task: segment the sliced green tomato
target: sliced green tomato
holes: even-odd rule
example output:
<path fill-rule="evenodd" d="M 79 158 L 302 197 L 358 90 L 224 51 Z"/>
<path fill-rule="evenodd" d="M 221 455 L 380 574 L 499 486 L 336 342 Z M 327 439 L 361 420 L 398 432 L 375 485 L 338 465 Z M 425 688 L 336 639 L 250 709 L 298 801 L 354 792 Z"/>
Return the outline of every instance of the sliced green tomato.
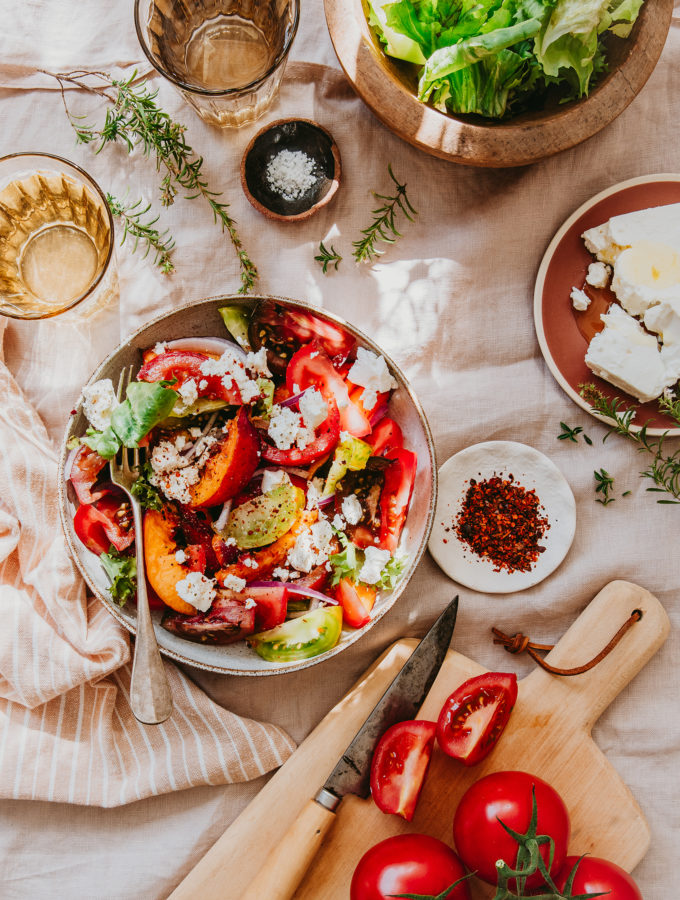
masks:
<path fill-rule="evenodd" d="M 224 536 L 234 538 L 239 549 L 250 549 L 262 547 L 272 543 L 289 531 L 297 519 L 300 511 L 305 505 L 304 492 L 288 481 L 278 485 L 268 493 L 260 495 L 236 507 L 229 517 Z"/>
<path fill-rule="evenodd" d="M 334 493 L 336 487 L 348 470 L 357 471 L 364 469 L 373 451 L 371 446 L 365 442 L 352 436 L 346 432 L 342 432 L 340 441 L 335 450 L 333 459 L 324 488 L 324 495 L 328 496 Z"/>
<path fill-rule="evenodd" d="M 220 314 L 228 331 L 243 349 L 250 350 L 251 347 L 248 335 L 248 328 L 249 322 L 245 312 L 240 306 L 229 306 L 218 309 Z"/>
<path fill-rule="evenodd" d="M 329 650 L 337 644 L 342 630 L 342 608 L 337 606 L 319 608 L 299 618 L 292 619 L 274 628 L 248 638 L 248 642 L 263 659 L 274 662 L 287 662 L 311 658 Z"/>
<path fill-rule="evenodd" d="M 207 412 L 212 412 L 224 408 L 228 405 L 224 400 L 205 398 L 200 397 L 188 407 L 184 408 L 181 412 L 176 412 L 174 408 L 169 415 L 170 421 L 197 415 Z"/>

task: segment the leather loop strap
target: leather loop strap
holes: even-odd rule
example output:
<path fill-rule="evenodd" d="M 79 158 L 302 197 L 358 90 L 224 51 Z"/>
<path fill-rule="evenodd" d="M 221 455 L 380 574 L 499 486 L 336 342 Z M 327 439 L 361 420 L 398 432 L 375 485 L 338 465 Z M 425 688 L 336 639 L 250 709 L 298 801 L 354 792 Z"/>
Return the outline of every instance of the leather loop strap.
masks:
<path fill-rule="evenodd" d="M 527 651 L 534 661 L 545 670 L 555 675 L 566 676 L 579 675 L 591 669 L 607 656 L 616 646 L 631 627 L 642 618 L 643 612 L 638 609 L 634 609 L 630 616 L 600 653 L 587 663 L 583 665 L 571 668 L 559 668 L 547 663 L 536 651 L 549 651 L 555 646 L 531 642 L 529 638 L 519 632 L 509 637 L 497 628 L 491 628 L 494 635 L 494 643 L 503 645 L 507 651 L 515 654 Z"/>

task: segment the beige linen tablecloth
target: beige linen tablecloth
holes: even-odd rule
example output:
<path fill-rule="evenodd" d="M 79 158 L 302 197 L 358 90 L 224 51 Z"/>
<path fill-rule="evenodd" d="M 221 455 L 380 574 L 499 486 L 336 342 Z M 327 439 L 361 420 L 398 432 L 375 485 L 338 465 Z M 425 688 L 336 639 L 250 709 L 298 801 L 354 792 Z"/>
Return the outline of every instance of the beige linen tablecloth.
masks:
<path fill-rule="evenodd" d="M 540 259 L 555 230 L 578 205 L 603 188 L 639 174 L 680 171 L 676 123 L 680 117 L 677 74 L 680 63 L 680 12 L 676 17 L 660 63 L 641 95 L 610 127 L 580 147 L 529 168 L 493 172 L 458 167 L 422 154 L 387 132 L 352 93 L 339 69 L 327 34 L 320 0 L 308 0 L 280 99 L 261 123 L 238 132 L 218 132 L 201 123 L 168 86 L 153 78 L 164 106 L 188 125 L 188 140 L 204 157 L 209 182 L 225 192 L 247 248 L 260 269 L 260 291 L 300 298 L 345 316 L 380 343 L 406 372 L 423 404 L 433 430 L 439 463 L 464 446 L 486 439 L 520 440 L 550 455 L 565 474 L 577 498 L 578 533 L 564 564 L 544 583 L 520 594 L 490 597 L 464 589 L 453 646 L 490 668 L 532 669 L 528 661 L 508 657 L 490 642 L 490 625 L 547 642 L 557 639 L 600 588 L 616 577 L 646 586 L 665 604 L 674 625 L 668 642 L 604 715 L 594 730 L 597 742 L 631 788 L 653 828 L 652 847 L 635 873 L 646 900 L 671 900 L 677 893 L 671 867 L 680 855 L 679 793 L 680 724 L 678 698 L 678 508 L 656 505 L 637 475 L 644 463 L 623 440 L 599 441 L 605 430 L 572 404 L 553 380 L 540 356 L 532 321 L 532 288 Z M 196 787 L 110 809 L 20 799 L 0 801 L 0 898 L 164 898 L 261 787 L 262 778 L 245 784 Z M 9 371 L 0 401 L 3 426 L 11 419 L 13 380 L 37 415 L 30 423 L 36 433 L 59 442 L 70 408 L 95 365 L 124 336 L 153 315 L 189 300 L 238 289 L 238 273 L 233 251 L 200 203 L 180 199 L 161 219 L 177 239 L 176 274 L 166 279 L 123 247 L 118 250 L 121 303 L 88 322 L 6 323 L 3 354 Z M 35 69 L 146 70 L 135 38 L 130 0 L 77 4 L 71 0 L 5 0 L 0 50 L 0 153 L 39 149 L 64 155 L 85 167 L 106 191 L 157 200 L 157 179 L 150 162 L 112 147 L 95 156 L 89 148 L 76 146 L 55 86 Z M 421 634 L 457 589 L 427 555 L 402 599 L 367 636 L 336 659 L 296 674 L 269 679 L 228 678 L 192 670 L 175 677 L 191 690 L 187 675 L 228 713 L 275 724 L 299 742 L 380 652 L 396 637 Z M 289 113 L 314 118 L 334 133 L 342 153 L 344 182 L 334 204 L 302 226 L 268 223 L 248 205 L 240 190 L 238 167 L 244 147 L 260 125 Z M 419 218 L 374 266 L 354 267 L 350 245 L 371 217 L 372 191 L 388 189 L 387 162 L 407 184 Z M 594 502 L 593 469 L 603 467 L 616 476 L 616 487 L 633 493 L 605 508 Z M 10 553 L 18 535 L 7 497 L 0 497 L 0 553 Z M 591 449 L 556 441 L 560 420 L 584 426 L 596 442 Z M 338 272 L 325 276 L 313 258 L 322 239 L 345 256 Z M 73 108 L 102 113 L 96 103 L 71 95 Z M 70 799 L 58 769 L 51 777 L 61 799 Z M 107 671 L 127 657 L 124 638 Z M 0 602 L 4 613 L 12 602 L 3 587 Z M 11 741 L 25 725 L 13 720 Z M 0 767 L 0 786 L 7 783 L 7 771 Z"/>

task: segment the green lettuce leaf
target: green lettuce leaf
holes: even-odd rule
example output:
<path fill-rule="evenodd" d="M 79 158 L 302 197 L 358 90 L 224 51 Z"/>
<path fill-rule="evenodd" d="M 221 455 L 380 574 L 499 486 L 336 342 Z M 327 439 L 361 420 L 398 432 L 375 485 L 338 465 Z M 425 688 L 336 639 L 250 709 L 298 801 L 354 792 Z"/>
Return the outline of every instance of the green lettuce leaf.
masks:
<path fill-rule="evenodd" d="M 110 426 L 125 447 L 136 447 L 145 435 L 157 424 L 169 415 L 177 399 L 177 393 L 162 383 L 131 382 L 127 388 L 126 400 L 113 410 Z"/>
<path fill-rule="evenodd" d="M 113 458 L 120 447 L 120 440 L 110 426 L 102 432 L 91 428 L 87 430 L 86 436 L 82 438 L 82 442 L 96 452 L 100 456 L 105 459 L 109 460 Z"/>
<path fill-rule="evenodd" d="M 128 599 L 133 599 L 136 595 L 136 558 L 132 556 L 125 556 L 117 551 L 112 547 L 109 552 L 100 556 L 100 561 L 111 582 L 110 591 L 112 599 L 121 606 L 125 605 Z"/>
<path fill-rule="evenodd" d="M 498 118 L 502 117 L 507 112 L 511 92 L 521 86 L 527 75 L 529 68 L 528 60 L 511 50 L 502 50 L 499 54 L 456 72 L 449 76 L 442 84 L 437 94 L 432 96 L 432 101 L 436 108 L 458 114 L 474 114 Z"/>

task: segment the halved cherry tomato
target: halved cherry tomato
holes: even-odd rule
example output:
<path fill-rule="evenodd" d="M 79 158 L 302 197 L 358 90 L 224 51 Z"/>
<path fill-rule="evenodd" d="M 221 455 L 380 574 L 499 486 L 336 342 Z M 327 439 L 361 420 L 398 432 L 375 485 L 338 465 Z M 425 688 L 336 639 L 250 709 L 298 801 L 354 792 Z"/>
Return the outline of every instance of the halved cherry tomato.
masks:
<path fill-rule="evenodd" d="M 288 588 L 284 585 L 273 587 L 249 587 L 243 594 L 255 601 L 255 632 L 268 630 L 282 624 L 286 618 L 288 595 Z"/>
<path fill-rule="evenodd" d="M 281 450 L 262 440 L 262 458 L 267 461 L 279 465 L 285 465 L 296 466 L 309 464 L 332 449 L 338 442 L 340 431 L 340 416 L 333 395 L 325 397 L 329 410 L 327 418 L 317 427 L 315 439 L 303 449 L 293 447 L 287 450 Z"/>
<path fill-rule="evenodd" d="M 517 697 L 517 680 L 514 673 L 502 673 L 488 672 L 467 680 L 450 695 L 442 707 L 437 724 L 437 739 L 440 746 L 449 756 L 462 761 L 464 765 L 471 766 L 479 762 L 491 752 L 507 723 Z"/>
<path fill-rule="evenodd" d="M 393 463 L 386 469 L 384 485 L 380 497 L 381 524 L 380 529 L 380 547 L 393 553 L 397 548 L 400 536 L 406 517 L 414 485 L 417 463 L 416 453 L 401 448 L 388 451 L 383 455 Z"/>
<path fill-rule="evenodd" d="M 112 544 L 120 552 L 132 544 L 135 536 L 133 527 L 128 528 L 122 525 L 118 514 L 124 502 L 123 496 L 118 492 L 108 491 L 106 495 L 96 500 L 95 504 L 83 504 L 78 507 L 74 517 L 74 529 L 78 537 L 86 547 L 98 555 L 108 552 Z"/>
<path fill-rule="evenodd" d="M 356 583 L 348 578 L 342 578 L 334 590 L 334 596 L 342 606 L 344 623 L 354 628 L 361 628 L 370 621 L 370 613 L 375 602 L 377 590 L 372 586 Z"/>
<path fill-rule="evenodd" d="M 193 379 L 196 383 L 198 396 L 224 401 L 229 404 L 242 404 L 240 393 L 234 382 L 229 387 L 225 386 L 220 376 L 203 374 L 200 367 L 211 357 L 195 351 L 167 350 L 145 363 L 139 371 L 137 377 L 138 381 L 155 382 L 176 379 L 173 389 L 178 390 L 186 381 Z M 203 387 L 198 386 L 204 382 Z"/>
<path fill-rule="evenodd" d="M 334 396 L 340 415 L 340 428 L 359 438 L 371 433 L 369 420 L 359 407 L 350 401 L 348 385 L 333 366 L 331 360 L 318 342 L 314 341 L 303 347 L 293 355 L 286 370 L 286 384 L 291 393 L 296 392 L 296 386 L 303 390 L 309 387 L 316 387 L 327 401 L 330 396 Z"/>
<path fill-rule="evenodd" d="M 408 821 L 412 820 L 431 758 L 437 723 L 421 720 L 400 722 L 390 727 L 382 736 L 374 753 L 371 769 L 371 793 L 376 804 L 383 812 L 398 814 Z"/>
<path fill-rule="evenodd" d="M 627 872 L 617 865 L 601 858 L 586 856 L 579 861 L 578 857 L 570 856 L 565 859 L 563 867 L 560 873 L 554 880 L 558 889 L 563 890 L 570 873 L 577 862 L 578 866 L 572 886 L 573 895 L 596 894 L 603 894 L 603 900 L 643 900 L 641 892 L 632 878 Z"/>
<path fill-rule="evenodd" d="M 105 491 L 91 492 L 100 472 L 107 465 L 107 461 L 85 444 L 81 444 L 73 457 L 69 478 L 74 489 L 79 502 L 83 504 L 91 504 L 104 495 Z"/>
<path fill-rule="evenodd" d="M 400 426 L 392 419 L 386 416 L 375 425 L 371 434 L 365 438 L 366 442 L 373 448 L 373 455 L 379 456 L 383 456 L 392 450 L 403 448 L 403 435 Z"/>

